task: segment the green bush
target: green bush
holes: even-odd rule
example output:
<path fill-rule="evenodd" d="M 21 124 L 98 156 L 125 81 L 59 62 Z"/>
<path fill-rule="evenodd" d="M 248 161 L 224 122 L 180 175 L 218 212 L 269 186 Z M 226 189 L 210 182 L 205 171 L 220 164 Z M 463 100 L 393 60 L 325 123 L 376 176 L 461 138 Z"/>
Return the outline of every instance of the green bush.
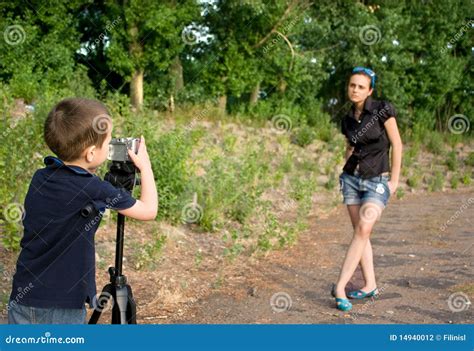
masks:
<path fill-rule="evenodd" d="M 440 155 L 443 153 L 445 145 L 444 144 L 443 135 L 438 132 L 428 132 L 426 136 L 428 140 L 427 144 L 426 145 L 428 151 L 436 155 Z"/>
<path fill-rule="evenodd" d="M 474 152 L 470 152 L 466 159 L 465 164 L 470 167 L 474 167 Z"/>
<path fill-rule="evenodd" d="M 448 153 L 446 160 L 446 165 L 450 171 L 454 171 L 457 170 L 458 166 L 457 156 L 455 151 L 452 151 Z"/>
<path fill-rule="evenodd" d="M 188 163 L 193 147 L 196 141 L 191 135 L 193 133 L 178 129 L 176 129 L 146 142 L 153 168 L 159 197 L 159 205 L 158 218 L 171 220 L 173 222 L 178 222 L 181 217 L 181 211 L 187 200 L 186 197 L 190 181 L 190 169 Z"/>
<path fill-rule="evenodd" d="M 445 176 L 444 176 L 442 172 L 438 171 L 436 171 L 434 176 L 429 179 L 428 184 L 428 190 L 433 192 L 435 191 L 439 191 L 443 189 Z"/>
<path fill-rule="evenodd" d="M 4 117 L 1 136 L 4 142 L 0 147 L 0 176 L 2 180 L 0 184 L 0 219 L 3 229 L 2 242 L 5 248 L 13 250 L 19 249 L 19 243 L 22 233 L 21 221 L 16 219 L 12 221 L 11 216 L 6 216 L 7 208 L 11 208 L 12 204 L 18 204 L 23 206 L 24 199 L 34 172 L 39 168 L 43 167 L 43 157 L 51 153 L 44 144 L 43 139 L 43 126 L 44 116 L 42 106 L 37 106 L 37 110 L 32 114 L 27 114 L 24 118 L 18 119 L 14 119 L 9 112 L 10 105 L 8 103 L 2 106 L 1 112 Z M 5 101 L 12 102 L 7 97 L 3 96 Z M 17 205 L 17 209 L 21 208 Z"/>
<path fill-rule="evenodd" d="M 306 125 L 304 125 L 300 127 L 296 129 L 295 129 L 292 135 L 292 142 L 302 147 L 306 147 L 308 145 L 312 143 L 316 136 L 316 134 L 314 130 L 310 127 Z"/>

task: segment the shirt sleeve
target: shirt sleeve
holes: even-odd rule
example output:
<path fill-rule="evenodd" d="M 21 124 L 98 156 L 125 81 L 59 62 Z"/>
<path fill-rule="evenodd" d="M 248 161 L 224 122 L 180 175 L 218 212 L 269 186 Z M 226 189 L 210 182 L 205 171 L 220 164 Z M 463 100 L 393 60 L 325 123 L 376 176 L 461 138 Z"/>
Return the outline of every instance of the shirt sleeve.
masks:
<path fill-rule="evenodd" d="M 130 208 L 136 203 L 136 199 L 132 197 L 130 193 L 123 188 L 117 188 L 110 183 L 99 179 L 99 183 L 98 185 L 100 190 L 98 197 L 94 201 L 94 206 L 98 211 L 103 212 L 107 209 L 121 210 Z"/>
<path fill-rule="evenodd" d="M 342 134 L 345 136 L 346 136 L 346 129 L 345 122 L 345 118 L 342 118 L 341 120 L 340 127 L 341 125 L 341 129 L 340 129 Z"/>
<path fill-rule="evenodd" d="M 379 111 L 380 119 L 383 124 L 389 119 L 392 117 L 396 118 L 397 117 L 397 113 L 394 107 L 390 102 L 384 101 L 382 105 L 382 109 Z"/>

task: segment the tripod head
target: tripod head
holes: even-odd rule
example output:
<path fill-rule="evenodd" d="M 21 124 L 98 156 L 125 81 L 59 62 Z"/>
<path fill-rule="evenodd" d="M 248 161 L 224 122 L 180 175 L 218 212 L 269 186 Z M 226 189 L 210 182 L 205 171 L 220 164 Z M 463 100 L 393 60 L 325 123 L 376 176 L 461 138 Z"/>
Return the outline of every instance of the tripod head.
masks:
<path fill-rule="evenodd" d="M 120 161 L 112 161 L 109 166 L 109 170 L 105 175 L 104 179 L 116 187 L 125 189 L 129 192 L 131 192 L 134 186 L 140 184 L 139 179 L 136 173 L 137 169 L 133 163 L 128 161 L 124 162 Z"/>

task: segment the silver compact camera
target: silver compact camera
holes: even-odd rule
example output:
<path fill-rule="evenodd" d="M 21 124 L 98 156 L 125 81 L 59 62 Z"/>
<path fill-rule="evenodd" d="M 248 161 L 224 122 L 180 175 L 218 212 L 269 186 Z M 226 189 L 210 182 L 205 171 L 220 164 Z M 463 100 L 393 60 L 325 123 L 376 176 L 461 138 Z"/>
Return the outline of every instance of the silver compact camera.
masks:
<path fill-rule="evenodd" d="M 108 160 L 116 162 L 132 162 L 132 161 L 128 154 L 127 149 L 132 150 L 136 154 L 139 148 L 140 140 L 139 138 L 113 138 L 110 143 L 109 146 Z"/>

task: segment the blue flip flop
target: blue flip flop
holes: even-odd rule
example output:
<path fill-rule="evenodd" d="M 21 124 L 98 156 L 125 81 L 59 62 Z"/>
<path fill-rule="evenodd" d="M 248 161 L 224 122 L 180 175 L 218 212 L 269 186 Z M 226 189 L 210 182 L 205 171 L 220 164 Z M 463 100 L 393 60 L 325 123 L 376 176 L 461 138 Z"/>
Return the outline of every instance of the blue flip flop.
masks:
<path fill-rule="evenodd" d="M 336 284 L 333 284 L 331 290 L 331 295 L 335 298 L 337 310 L 338 309 L 342 311 L 348 311 L 352 309 L 352 305 L 349 301 L 348 299 L 342 298 L 337 298 L 335 292 Z"/>
<path fill-rule="evenodd" d="M 361 290 L 358 290 L 352 291 L 348 293 L 348 297 L 352 299 L 362 299 L 368 297 L 376 296 L 378 293 L 377 288 L 376 288 L 370 292 L 367 292 L 367 293 Z"/>
<path fill-rule="evenodd" d="M 342 298 L 335 298 L 337 310 L 338 309 L 342 311 L 349 311 L 352 309 L 352 305 L 349 301 L 348 299 Z"/>

